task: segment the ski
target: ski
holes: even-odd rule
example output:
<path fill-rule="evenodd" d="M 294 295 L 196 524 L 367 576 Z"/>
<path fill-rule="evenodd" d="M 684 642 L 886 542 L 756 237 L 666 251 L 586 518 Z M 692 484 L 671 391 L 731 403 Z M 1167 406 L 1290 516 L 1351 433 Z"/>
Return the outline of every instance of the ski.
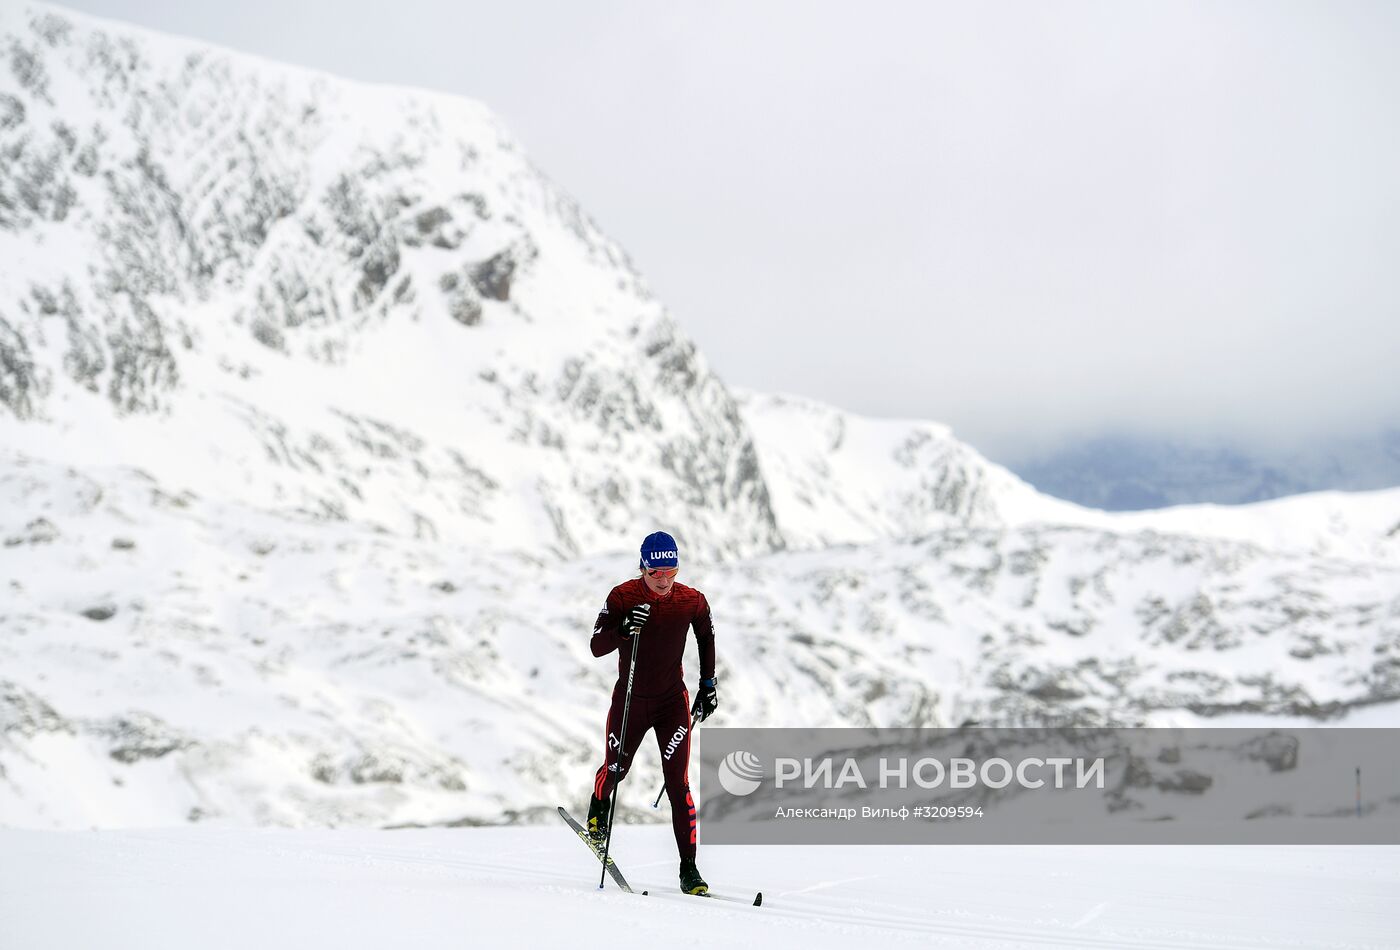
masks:
<path fill-rule="evenodd" d="M 708 891 L 704 893 L 692 895 L 684 892 L 675 892 L 667 890 L 658 892 L 656 896 L 660 896 L 666 899 L 679 899 L 683 900 L 689 897 L 697 897 L 723 901 L 748 906 L 762 906 L 763 896 L 761 891 L 756 893 L 752 898 L 740 897 L 727 894 L 716 893 Z M 649 891 L 642 891 L 642 895 L 649 895 Z"/>
<path fill-rule="evenodd" d="M 602 855 L 584 828 L 563 806 L 559 806 L 557 810 L 559 815 L 574 831 L 598 860 L 603 861 Z M 606 871 L 623 891 L 633 894 L 633 890 L 617 867 L 615 862 L 610 855 L 605 864 Z"/>
<path fill-rule="evenodd" d="M 756 893 L 752 900 L 723 894 L 718 894 L 707 891 L 706 893 L 693 896 L 697 896 L 754 906 L 762 906 L 763 895 L 761 891 Z"/>

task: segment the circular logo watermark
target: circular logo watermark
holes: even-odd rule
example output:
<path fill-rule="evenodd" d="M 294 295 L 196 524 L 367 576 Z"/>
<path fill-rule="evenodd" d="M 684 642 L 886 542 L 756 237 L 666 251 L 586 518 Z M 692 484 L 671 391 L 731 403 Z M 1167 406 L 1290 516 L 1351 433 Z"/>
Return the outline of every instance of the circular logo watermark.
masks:
<path fill-rule="evenodd" d="M 736 751 L 727 755 L 718 766 L 718 779 L 725 791 L 734 796 L 747 796 L 759 788 L 763 774 L 760 760 L 754 754 L 744 751 Z"/>

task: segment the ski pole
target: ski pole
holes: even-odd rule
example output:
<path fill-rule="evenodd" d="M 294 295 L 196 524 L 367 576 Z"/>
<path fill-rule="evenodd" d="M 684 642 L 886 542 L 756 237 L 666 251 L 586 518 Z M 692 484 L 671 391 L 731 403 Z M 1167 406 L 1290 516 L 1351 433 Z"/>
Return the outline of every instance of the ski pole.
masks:
<path fill-rule="evenodd" d="M 639 651 L 641 630 L 632 632 L 631 642 L 632 650 L 624 705 L 622 725 L 619 731 L 619 744 L 617 752 L 617 758 L 611 767 L 613 771 L 620 774 L 621 759 L 624 753 L 627 728 L 637 657 Z M 620 779 L 615 779 L 609 805 L 607 833 L 602 858 L 603 869 L 600 873 L 599 890 L 604 888 L 617 796 Z"/>
<path fill-rule="evenodd" d="M 664 778 L 653 804 L 653 809 L 658 809 L 660 800 L 664 793 L 666 787 Z M 689 731 L 687 736 L 693 735 L 694 729 L 697 722 L 701 721 L 696 713 L 692 718 Z"/>

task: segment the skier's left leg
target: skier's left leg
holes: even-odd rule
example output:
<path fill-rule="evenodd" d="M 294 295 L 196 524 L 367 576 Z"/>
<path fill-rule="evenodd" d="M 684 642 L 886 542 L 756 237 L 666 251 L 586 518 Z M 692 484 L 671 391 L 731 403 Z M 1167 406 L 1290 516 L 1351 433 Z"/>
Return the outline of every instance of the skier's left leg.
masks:
<path fill-rule="evenodd" d="M 682 690 L 674 699 L 663 704 L 653 721 L 659 750 L 661 754 L 664 780 L 671 808 L 673 829 L 681 862 L 682 889 L 690 893 L 702 893 L 708 889 L 695 867 L 697 847 L 697 827 L 696 808 L 688 782 L 688 767 L 690 751 L 690 710 L 688 692 Z"/>

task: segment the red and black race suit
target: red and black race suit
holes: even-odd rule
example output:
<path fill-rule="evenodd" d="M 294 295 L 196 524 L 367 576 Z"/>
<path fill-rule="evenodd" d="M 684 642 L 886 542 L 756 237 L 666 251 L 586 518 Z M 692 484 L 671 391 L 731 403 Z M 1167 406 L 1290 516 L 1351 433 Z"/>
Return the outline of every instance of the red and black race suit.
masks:
<path fill-rule="evenodd" d="M 708 603 L 701 592 L 676 582 L 664 598 L 652 593 L 640 577 L 614 587 L 598 617 L 590 644 L 594 656 L 602 657 L 616 649 L 619 654 L 619 678 L 615 685 L 606 725 L 605 758 L 595 777 L 594 795 L 604 800 L 625 776 L 647 730 L 655 731 L 680 857 L 694 859 L 696 852 L 696 810 L 688 783 L 690 709 L 682 662 L 688 630 L 694 629 L 699 651 L 702 679 L 715 676 L 714 627 Z M 651 604 L 651 612 L 641 632 L 628 639 L 618 633 L 624 612 L 642 603 Z M 633 649 L 639 650 L 625 739 L 627 748 L 619 749 L 628 673 Z"/>

